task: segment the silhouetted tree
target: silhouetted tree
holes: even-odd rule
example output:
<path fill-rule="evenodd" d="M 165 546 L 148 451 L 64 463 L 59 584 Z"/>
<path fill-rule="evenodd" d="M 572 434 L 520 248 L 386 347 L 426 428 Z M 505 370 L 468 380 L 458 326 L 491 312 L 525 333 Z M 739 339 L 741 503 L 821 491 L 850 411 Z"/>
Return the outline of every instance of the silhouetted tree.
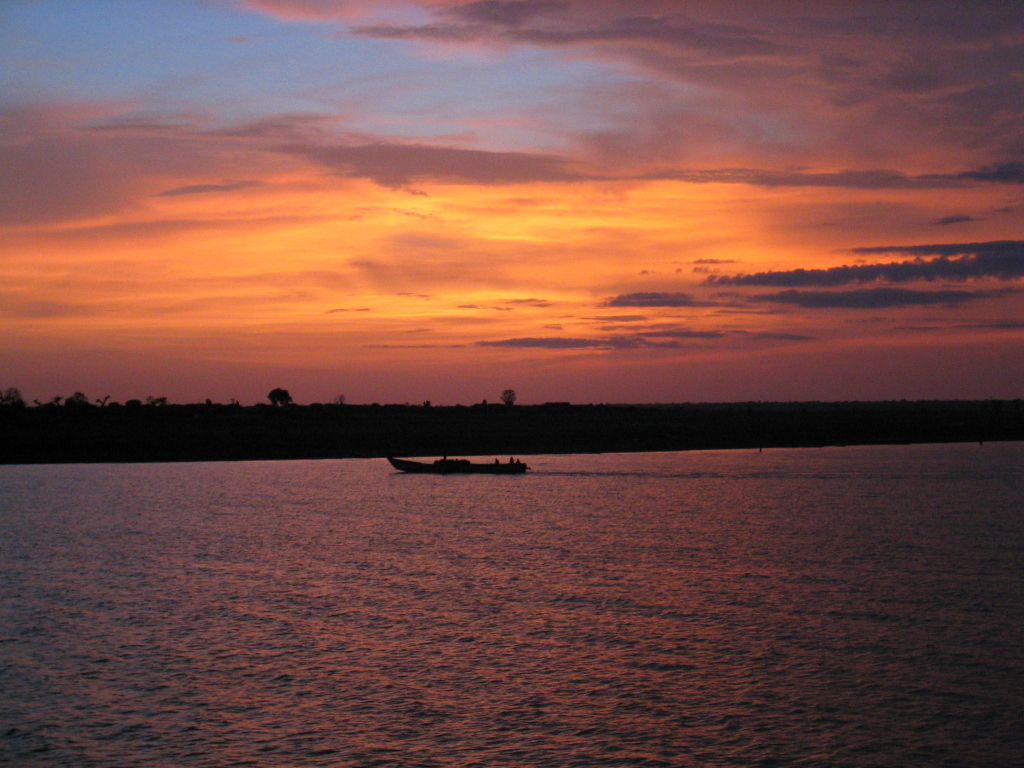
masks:
<path fill-rule="evenodd" d="M 4 390 L 0 390 L 0 406 L 17 407 L 25 407 L 25 402 L 18 388 L 11 387 Z"/>
<path fill-rule="evenodd" d="M 90 405 L 88 397 L 83 392 L 77 391 L 65 399 L 64 406 L 68 408 L 73 408 L 86 407 Z"/>
<path fill-rule="evenodd" d="M 346 401 L 346 396 L 343 394 L 339 394 L 333 399 L 333 404 L 338 405 L 345 405 Z"/>
<path fill-rule="evenodd" d="M 515 403 L 517 396 L 515 390 L 511 389 L 507 389 L 502 392 L 501 396 L 501 400 L 506 406 L 511 407 Z"/>
<path fill-rule="evenodd" d="M 168 400 L 167 397 L 159 397 L 147 396 L 145 404 L 148 406 L 154 406 L 152 407 L 162 406 L 166 405 Z"/>
<path fill-rule="evenodd" d="M 269 392 L 268 397 L 271 404 L 275 406 L 285 406 L 292 403 L 292 398 L 290 394 L 287 390 L 280 388 L 275 388 Z"/>

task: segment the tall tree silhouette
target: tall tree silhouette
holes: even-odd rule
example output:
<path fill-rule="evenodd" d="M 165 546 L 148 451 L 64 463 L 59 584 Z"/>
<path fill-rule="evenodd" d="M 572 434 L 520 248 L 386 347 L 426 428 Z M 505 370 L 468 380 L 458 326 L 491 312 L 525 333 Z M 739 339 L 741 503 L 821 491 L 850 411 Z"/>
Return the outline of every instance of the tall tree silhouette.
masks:
<path fill-rule="evenodd" d="M 26 405 L 19 389 L 15 387 L 10 387 L 0 391 L 0 406 L 23 407 Z"/>
<path fill-rule="evenodd" d="M 268 397 L 271 404 L 275 406 L 285 406 L 292 403 L 292 398 L 290 394 L 287 390 L 280 388 L 275 388 L 269 392 Z"/>

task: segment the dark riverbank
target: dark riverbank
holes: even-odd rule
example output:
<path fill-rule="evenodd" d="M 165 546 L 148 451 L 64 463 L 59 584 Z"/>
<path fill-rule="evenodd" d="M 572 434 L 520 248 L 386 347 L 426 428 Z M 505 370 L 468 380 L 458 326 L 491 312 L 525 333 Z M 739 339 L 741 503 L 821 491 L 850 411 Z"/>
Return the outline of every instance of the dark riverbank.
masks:
<path fill-rule="evenodd" d="M 573 405 L 562 403 L 528 406 L 485 405 L 442 407 L 395 405 L 291 405 L 283 407 L 206 404 L 188 405 L 0 407 L 0 463 L 199 461 L 461 455 L 509 455 L 823 446 L 836 445 L 999 441 L 1024 439 L 1024 405 L 1017 401 L 964 401 L 688 404 L 656 406 Z"/>

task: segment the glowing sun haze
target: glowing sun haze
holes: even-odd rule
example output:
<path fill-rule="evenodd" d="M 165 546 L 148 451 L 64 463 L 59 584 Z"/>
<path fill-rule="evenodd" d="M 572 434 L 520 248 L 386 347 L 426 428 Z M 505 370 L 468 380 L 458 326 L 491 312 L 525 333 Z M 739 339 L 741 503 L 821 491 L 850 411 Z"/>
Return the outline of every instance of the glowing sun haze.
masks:
<path fill-rule="evenodd" d="M 476 402 L 515 387 L 522 402 L 656 402 L 753 399 L 1016 398 L 1024 386 L 1024 4 L 912 0 L 858 3 L 647 0 L 510 0 L 387 2 L 328 0 L 7 0 L 0 13 L 0 386 L 18 386 L 29 400 L 81 390 L 92 396 L 260 401 L 272 387 L 287 387 L 297 401 Z"/>

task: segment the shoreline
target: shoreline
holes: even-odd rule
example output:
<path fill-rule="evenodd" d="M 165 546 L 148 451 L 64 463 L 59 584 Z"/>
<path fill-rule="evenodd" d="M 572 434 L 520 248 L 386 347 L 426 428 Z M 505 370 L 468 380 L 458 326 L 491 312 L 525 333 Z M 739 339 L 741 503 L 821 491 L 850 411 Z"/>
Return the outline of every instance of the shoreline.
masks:
<path fill-rule="evenodd" d="M 819 403 L 736 403 L 657 405 L 572 405 L 564 403 L 524 406 L 293 405 L 284 407 L 205 404 L 144 406 L 0 408 L 0 464 L 127 463 L 364 458 L 416 456 L 486 456 L 623 453 L 702 450 L 728 450 L 1019 441 L 1024 439 L 1024 407 L 1021 400 L 1005 401 L 926 401 Z"/>
<path fill-rule="evenodd" d="M 976 442 L 967 440 L 939 442 L 905 442 L 767 446 L 755 448 L 749 446 L 675 449 L 643 449 L 612 451 L 589 451 L 522 453 L 515 454 L 517 458 L 541 456 L 597 456 L 614 454 L 669 453 L 683 453 L 713 451 L 750 451 L 765 452 L 779 450 L 814 450 L 834 448 L 881 447 L 935 445 L 968 445 Z M 38 466 L 100 465 L 177 464 L 233 463 L 277 461 L 359 461 L 386 460 L 386 456 L 347 455 L 343 456 L 306 456 L 262 458 L 218 458 L 138 459 L 77 461 L 79 460 L 15 462 L 0 461 L 0 467 Z M 1024 442 L 1024 437 L 978 442 L 978 446 L 1009 444 Z M 476 454 L 465 453 L 447 458 L 477 459 L 484 457 L 494 458 L 496 454 Z M 428 460 L 441 457 L 435 454 L 394 457 L 415 460 Z"/>

